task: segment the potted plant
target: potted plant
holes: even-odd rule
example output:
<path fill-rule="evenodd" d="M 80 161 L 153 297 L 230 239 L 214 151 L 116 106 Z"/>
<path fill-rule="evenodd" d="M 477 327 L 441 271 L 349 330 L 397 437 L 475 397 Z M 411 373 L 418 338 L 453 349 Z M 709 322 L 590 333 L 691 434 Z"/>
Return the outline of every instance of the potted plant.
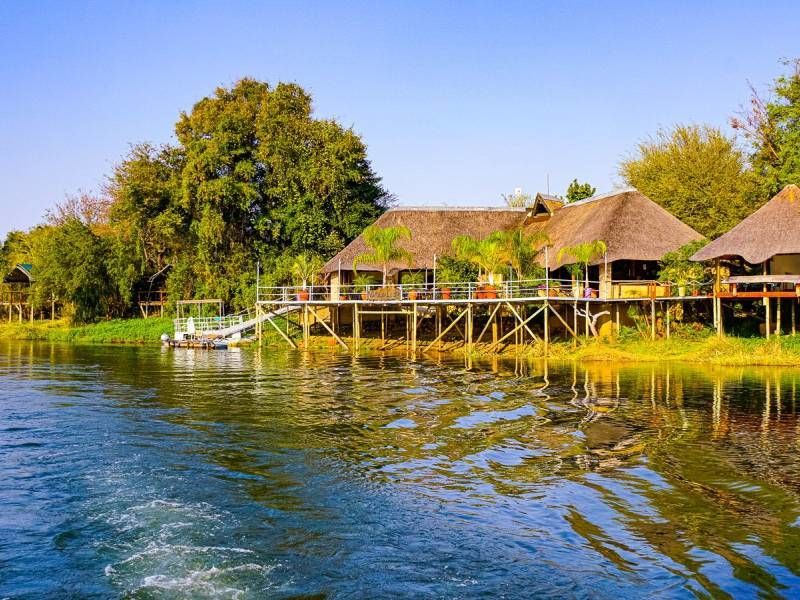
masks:
<path fill-rule="evenodd" d="M 425 278 L 424 273 L 417 271 L 412 271 L 401 274 L 401 284 L 404 285 L 413 286 L 408 292 L 408 299 L 414 301 L 418 299 L 419 291 L 416 286 L 420 286 L 425 283 Z"/>
<path fill-rule="evenodd" d="M 368 300 L 368 290 L 370 285 L 374 285 L 375 281 L 373 277 L 365 273 L 355 273 L 353 280 L 353 288 L 355 293 L 359 294 L 362 300 Z"/>
<path fill-rule="evenodd" d="M 305 252 L 296 257 L 293 261 L 291 271 L 297 285 L 298 281 L 302 287 L 297 294 L 297 300 L 301 302 L 307 302 L 310 298 L 310 293 L 308 289 L 309 283 L 313 284 L 317 279 L 319 273 L 323 265 L 322 261 L 318 256 Z"/>
<path fill-rule="evenodd" d="M 696 283 L 702 280 L 705 275 L 705 270 L 702 264 L 691 261 L 690 257 L 706 244 L 703 240 L 689 243 L 672 252 L 666 253 L 660 261 L 661 268 L 658 277 L 659 281 L 665 283 L 669 282 L 677 286 L 677 294 L 682 297 L 687 295 L 687 286 L 691 286 L 693 295 L 699 294 Z"/>
<path fill-rule="evenodd" d="M 506 242 L 501 232 L 497 232 L 481 240 L 477 240 L 469 236 L 458 236 L 453 240 L 452 245 L 457 257 L 472 263 L 478 267 L 480 280 L 484 282 L 476 291 L 476 298 L 483 299 L 497 299 L 497 289 L 494 285 L 502 278 L 501 274 L 506 266 L 507 256 Z"/>
<path fill-rule="evenodd" d="M 477 279 L 478 273 L 474 264 L 468 261 L 447 256 L 443 256 L 439 261 L 439 267 L 436 273 L 437 286 L 438 286 L 441 299 L 447 300 L 451 299 L 452 293 L 451 284 L 475 281 Z"/>

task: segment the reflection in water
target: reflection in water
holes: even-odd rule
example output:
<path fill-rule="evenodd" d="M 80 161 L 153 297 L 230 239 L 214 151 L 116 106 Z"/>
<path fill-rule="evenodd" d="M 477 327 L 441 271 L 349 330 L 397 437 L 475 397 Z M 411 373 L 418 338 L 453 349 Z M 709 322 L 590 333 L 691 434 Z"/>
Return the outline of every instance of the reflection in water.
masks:
<path fill-rule="evenodd" d="M 0 346 L 0 506 L 0 596 L 39 597 L 43 595 L 259 597 L 319 594 L 325 596 L 600 596 L 629 595 L 796 596 L 800 587 L 800 423 L 796 405 L 797 371 L 596 364 L 534 365 L 522 361 L 478 363 L 411 361 L 385 356 L 354 357 L 336 352 L 224 352 L 15 344 Z"/>

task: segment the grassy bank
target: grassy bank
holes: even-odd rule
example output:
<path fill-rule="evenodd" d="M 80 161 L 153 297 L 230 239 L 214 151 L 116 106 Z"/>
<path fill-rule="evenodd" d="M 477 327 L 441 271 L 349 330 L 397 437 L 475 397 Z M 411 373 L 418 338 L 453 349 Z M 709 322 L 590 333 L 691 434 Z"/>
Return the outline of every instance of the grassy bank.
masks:
<path fill-rule="evenodd" d="M 783 336 L 770 339 L 725 337 L 719 338 L 711 333 L 689 338 L 681 337 L 652 340 L 636 337 L 619 340 L 581 340 L 575 345 L 571 342 L 554 342 L 549 345 L 548 358 L 558 360 L 634 362 L 668 361 L 738 366 L 742 365 L 767 365 L 800 366 L 800 337 Z M 158 344 L 161 334 L 173 332 L 171 319 L 146 319 L 112 320 L 90 325 L 72 326 L 66 321 L 23 323 L 0 323 L 0 340 L 35 340 L 57 342 L 86 343 Z M 511 357 L 520 354 L 531 359 L 540 359 L 545 357 L 543 344 L 535 344 L 519 349 L 510 346 L 505 348 L 503 355 Z M 264 344 L 271 347 L 285 347 L 285 343 L 272 329 L 266 328 Z M 311 339 L 314 346 L 331 348 L 335 344 L 330 337 L 316 336 Z M 448 343 L 443 346 L 444 352 L 459 355 L 463 354 L 463 345 L 459 343 Z M 364 339 L 361 347 L 366 351 L 377 351 L 382 344 L 376 339 Z M 486 344 L 475 346 L 474 355 L 480 357 L 494 356 Z M 405 353 L 405 343 L 398 342 L 388 349 Z M 421 342 L 420 349 L 426 344 Z"/>
<path fill-rule="evenodd" d="M 171 319 L 150 318 L 152 319 L 123 319 L 106 321 L 90 325 L 74 326 L 65 321 L 39 321 L 32 323 L 0 323 L 0 340 L 36 340 L 58 342 L 87 343 L 120 343 L 137 344 L 150 343 L 157 344 L 162 333 L 172 334 L 173 327 Z"/>

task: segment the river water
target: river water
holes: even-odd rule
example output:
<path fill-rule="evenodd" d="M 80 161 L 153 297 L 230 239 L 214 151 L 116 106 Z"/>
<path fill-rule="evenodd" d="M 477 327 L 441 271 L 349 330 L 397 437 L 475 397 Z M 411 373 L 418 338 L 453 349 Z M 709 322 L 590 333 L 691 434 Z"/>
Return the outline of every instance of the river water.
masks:
<path fill-rule="evenodd" d="M 800 420 L 795 402 L 799 371 L 601 364 L 533 366 L 511 363 L 478 365 L 374 356 L 354 358 L 344 353 L 164 350 L 159 348 L 89 347 L 17 343 L 0 345 L 0 598 L 136 598 L 593 597 L 800 597 Z"/>

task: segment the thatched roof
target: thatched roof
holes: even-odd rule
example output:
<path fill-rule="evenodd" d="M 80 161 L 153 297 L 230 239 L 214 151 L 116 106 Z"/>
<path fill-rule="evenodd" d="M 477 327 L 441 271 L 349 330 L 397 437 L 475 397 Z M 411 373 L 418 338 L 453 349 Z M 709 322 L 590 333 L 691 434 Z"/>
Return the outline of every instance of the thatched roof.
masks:
<path fill-rule="evenodd" d="M 494 232 L 523 227 L 527 233 L 543 230 L 550 240 L 549 265 L 552 270 L 566 263 L 556 259 L 560 248 L 602 239 L 608 246 L 608 261 L 625 260 L 660 260 L 664 254 L 695 240 L 702 239 L 701 235 L 636 190 L 625 190 L 619 192 L 597 196 L 566 205 L 556 198 L 537 195 L 537 202 L 541 208 L 547 202 L 548 215 L 531 218 L 537 204 L 530 209 L 518 208 L 395 208 L 384 213 L 375 223 L 379 227 L 405 225 L 412 231 L 412 240 L 399 244 L 415 256 L 412 265 L 397 263 L 389 265 L 391 270 L 434 268 L 434 255 L 442 256 L 451 254 L 451 241 L 458 235 L 468 235 L 480 240 Z M 360 236 L 324 265 L 323 273 L 334 273 L 340 268 L 344 271 L 352 270 L 354 257 L 371 251 Z M 380 271 L 380 265 L 362 265 L 358 269 Z M 601 257 L 595 264 L 603 262 Z"/>
<path fill-rule="evenodd" d="M 752 264 L 762 263 L 779 254 L 800 254 L 800 189 L 797 185 L 789 184 L 768 202 L 729 231 L 704 247 L 691 257 L 694 261 L 704 261 L 726 257 L 740 257 Z"/>
<path fill-rule="evenodd" d="M 540 193 L 536 195 L 534 202 L 534 208 L 538 204 L 540 204 L 548 210 L 551 214 L 563 207 L 565 203 L 563 199 L 549 194 Z"/>
<path fill-rule="evenodd" d="M 33 281 L 32 271 L 33 269 L 31 264 L 25 263 L 19 263 L 4 277 L 3 282 L 6 283 L 32 283 Z"/>
<path fill-rule="evenodd" d="M 412 239 L 398 244 L 413 254 L 414 260 L 411 265 L 401 262 L 389 265 L 390 270 L 415 269 L 432 269 L 434 265 L 434 255 L 440 256 L 450 254 L 452 240 L 459 235 L 469 235 L 478 239 L 485 237 L 498 230 L 506 230 L 519 226 L 526 216 L 526 208 L 437 208 L 429 207 L 411 208 L 405 207 L 391 209 L 379 217 L 375 224 L 379 227 L 403 225 L 412 231 Z M 352 270 L 354 257 L 371 251 L 360 235 L 323 267 L 323 274 L 334 273 L 340 268 L 344 271 Z M 380 271 L 382 266 L 361 264 L 358 269 Z"/>
<path fill-rule="evenodd" d="M 607 255 L 608 262 L 619 260 L 660 260 L 666 252 L 673 251 L 686 244 L 702 238 L 700 234 L 635 189 L 630 189 L 596 196 L 565 205 L 554 213 L 546 223 L 534 223 L 525 227 L 527 231 L 544 230 L 549 237 L 550 243 L 548 262 L 550 269 L 555 269 L 570 261 L 567 256 L 564 261 L 558 261 L 558 253 L 561 248 L 598 240 L 605 242 L 608 248 Z M 596 260 L 595 264 L 603 263 L 605 256 Z"/>

